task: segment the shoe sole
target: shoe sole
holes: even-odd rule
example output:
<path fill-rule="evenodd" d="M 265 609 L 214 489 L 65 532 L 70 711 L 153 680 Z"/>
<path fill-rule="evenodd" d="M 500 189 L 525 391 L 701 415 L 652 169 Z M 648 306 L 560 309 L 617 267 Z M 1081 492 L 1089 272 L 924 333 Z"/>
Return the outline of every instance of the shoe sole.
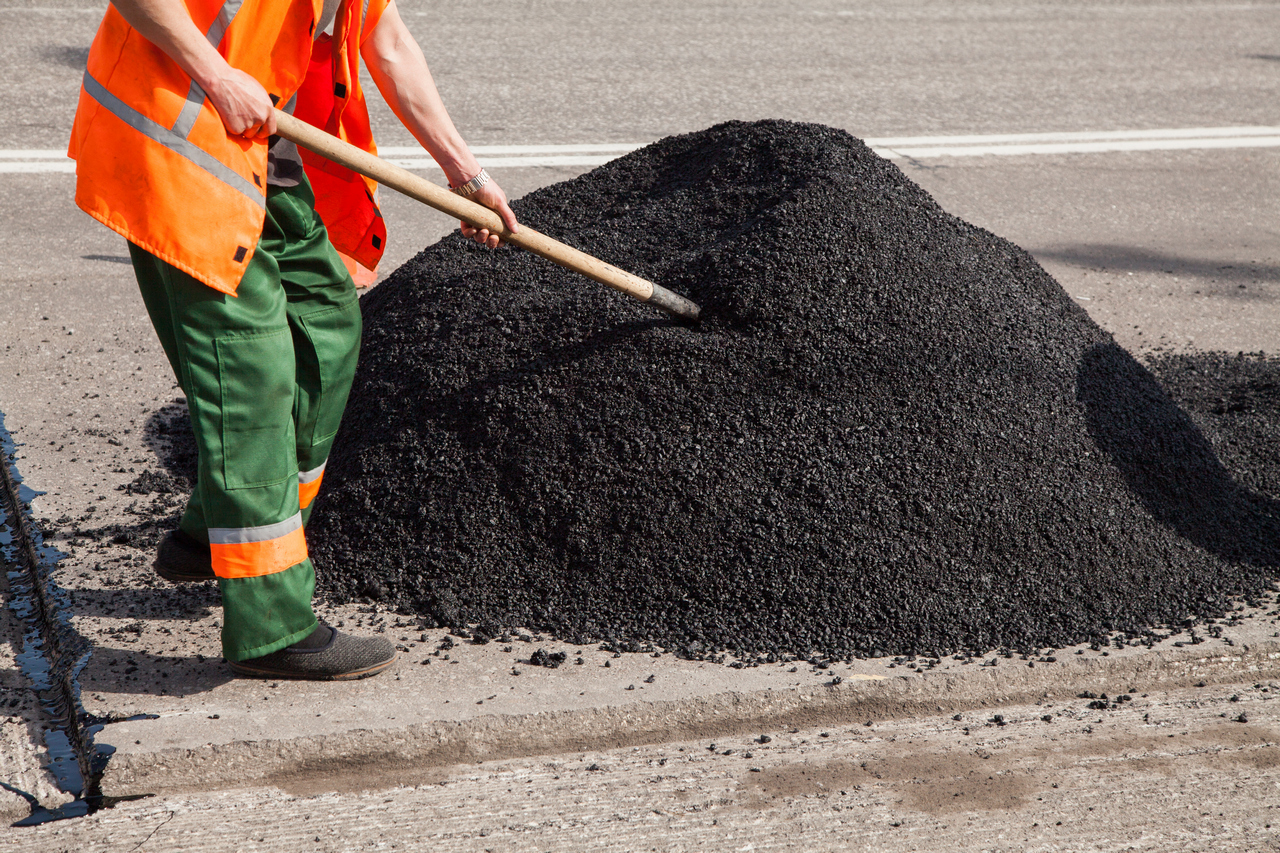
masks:
<path fill-rule="evenodd" d="M 175 584 L 201 582 L 216 580 L 216 576 L 211 574 L 207 575 L 202 574 L 198 575 L 184 573 L 167 568 L 155 561 L 153 568 L 156 574 L 163 579 Z"/>
<path fill-rule="evenodd" d="M 357 680 L 373 676 L 386 670 L 397 660 L 398 654 L 388 660 L 361 670 L 335 674 L 325 674 L 292 670 L 279 670 L 268 667 L 257 667 L 246 665 L 247 662 L 226 661 L 231 669 L 238 674 L 250 677 L 322 681 L 338 681 Z"/>

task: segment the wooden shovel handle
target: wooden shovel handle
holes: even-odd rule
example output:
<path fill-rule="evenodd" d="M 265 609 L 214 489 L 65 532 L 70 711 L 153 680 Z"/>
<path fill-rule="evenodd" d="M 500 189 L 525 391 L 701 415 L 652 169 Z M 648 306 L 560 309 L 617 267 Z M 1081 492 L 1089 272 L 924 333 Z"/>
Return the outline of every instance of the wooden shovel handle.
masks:
<path fill-rule="evenodd" d="M 497 213 L 335 137 L 277 109 L 275 115 L 279 135 L 311 151 L 452 216 L 500 236 L 503 241 L 514 244 L 643 302 L 651 303 L 676 316 L 695 321 L 700 317 L 700 307 L 682 296 L 542 234 L 523 224 L 517 234 L 509 231 Z"/>

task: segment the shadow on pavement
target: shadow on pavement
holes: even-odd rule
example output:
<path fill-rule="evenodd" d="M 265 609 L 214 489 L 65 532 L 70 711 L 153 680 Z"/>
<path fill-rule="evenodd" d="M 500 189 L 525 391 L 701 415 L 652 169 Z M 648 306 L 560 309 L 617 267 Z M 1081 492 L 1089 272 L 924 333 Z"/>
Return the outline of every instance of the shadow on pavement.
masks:
<path fill-rule="evenodd" d="M 1241 486 L 1221 463 L 1209 442 L 1192 420 L 1163 390 L 1151 373 L 1117 344 L 1097 344 L 1084 355 L 1078 373 L 1077 397 L 1085 407 L 1088 428 L 1099 449 L 1108 455 L 1135 495 L 1156 520 L 1198 546 L 1228 562 L 1272 569 L 1280 567 L 1280 503 Z"/>
<path fill-rule="evenodd" d="M 45 45 L 40 51 L 41 58 L 48 62 L 77 70 L 83 70 L 86 66 L 89 53 L 89 47 L 77 47 L 66 45 Z"/>
<path fill-rule="evenodd" d="M 213 583 L 200 584 L 185 584 L 180 587 L 149 587 L 124 586 L 108 589 L 77 589 L 72 591 L 74 610 L 77 616 L 143 620 L 150 619 L 169 621 L 180 619 L 203 619 L 220 606 L 218 587 Z"/>
<path fill-rule="evenodd" d="M 183 697 L 207 692 L 237 678 L 220 656 L 186 655 L 166 655 L 120 646 L 104 646 L 98 645 L 79 676 L 82 691 L 101 694 L 158 695 Z"/>
<path fill-rule="evenodd" d="M 98 261 L 122 264 L 131 264 L 131 259 L 127 256 L 95 254 L 81 255 L 81 258 L 85 260 Z"/>
<path fill-rule="evenodd" d="M 1230 263 L 1210 258 L 1195 258 L 1160 252 L 1140 247 L 1109 244 L 1082 244 L 1054 249 L 1037 249 L 1033 254 L 1039 261 L 1050 260 L 1092 269 L 1172 274 L 1182 276 L 1210 279 L 1226 283 L 1280 283 L 1280 265 Z"/>
<path fill-rule="evenodd" d="M 166 472 L 178 481 L 179 485 L 189 491 L 196 481 L 198 452 L 195 444 L 186 399 L 180 397 L 163 406 L 149 416 L 145 426 L 146 443 Z"/>

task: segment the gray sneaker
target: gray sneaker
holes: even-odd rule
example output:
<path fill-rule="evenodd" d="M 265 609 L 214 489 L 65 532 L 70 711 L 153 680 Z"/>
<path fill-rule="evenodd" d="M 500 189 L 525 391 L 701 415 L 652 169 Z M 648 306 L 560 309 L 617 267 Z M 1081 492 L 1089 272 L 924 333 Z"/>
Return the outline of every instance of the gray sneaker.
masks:
<path fill-rule="evenodd" d="M 397 654 L 391 643 L 383 638 L 349 636 L 329 627 L 331 634 L 327 642 L 314 648 L 301 648 L 296 644 L 266 655 L 241 661 L 227 661 L 231 669 L 241 675 L 264 678 L 323 680 L 353 680 L 372 676 L 388 668 L 396 660 Z"/>
<path fill-rule="evenodd" d="M 216 580 L 211 564 L 210 546 L 202 543 L 179 529 L 166 534 L 159 544 L 153 567 L 159 576 L 173 583 L 183 583 Z"/>

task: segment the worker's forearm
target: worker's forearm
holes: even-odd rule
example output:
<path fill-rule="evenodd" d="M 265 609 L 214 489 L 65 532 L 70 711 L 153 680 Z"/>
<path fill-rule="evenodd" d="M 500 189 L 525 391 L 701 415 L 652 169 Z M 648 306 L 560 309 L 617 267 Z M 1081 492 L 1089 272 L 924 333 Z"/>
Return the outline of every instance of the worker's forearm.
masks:
<path fill-rule="evenodd" d="M 361 51 L 365 64 L 383 96 L 398 117 L 441 167 L 451 186 L 459 186 L 480 174 L 480 167 L 448 115 L 432 78 L 421 50 L 401 19 L 394 0 L 390 0 L 375 27 L 362 44 Z M 495 181 L 490 180 L 470 194 L 471 199 L 497 212 L 507 230 L 517 234 L 519 225 L 504 192 Z M 478 228 L 464 221 L 460 228 L 464 236 L 495 249 L 502 243 L 502 234 Z"/>
<path fill-rule="evenodd" d="M 276 131 L 271 99 L 259 81 L 230 65 L 193 22 L 183 0 L 112 0 L 113 5 L 133 28 L 177 63 L 206 93 L 229 133 L 255 138 L 267 138 Z"/>
<path fill-rule="evenodd" d="M 182 0 L 112 0 L 112 4 L 132 27 L 171 58 L 207 91 L 216 88 L 229 65 L 193 23 L 190 14 Z"/>
<path fill-rule="evenodd" d="M 368 69 L 385 100 L 400 120 L 443 169 L 451 185 L 458 185 L 475 176 L 481 169 L 449 116 L 432 78 L 421 50 L 406 29 L 393 3 L 386 11 L 362 51 Z"/>

